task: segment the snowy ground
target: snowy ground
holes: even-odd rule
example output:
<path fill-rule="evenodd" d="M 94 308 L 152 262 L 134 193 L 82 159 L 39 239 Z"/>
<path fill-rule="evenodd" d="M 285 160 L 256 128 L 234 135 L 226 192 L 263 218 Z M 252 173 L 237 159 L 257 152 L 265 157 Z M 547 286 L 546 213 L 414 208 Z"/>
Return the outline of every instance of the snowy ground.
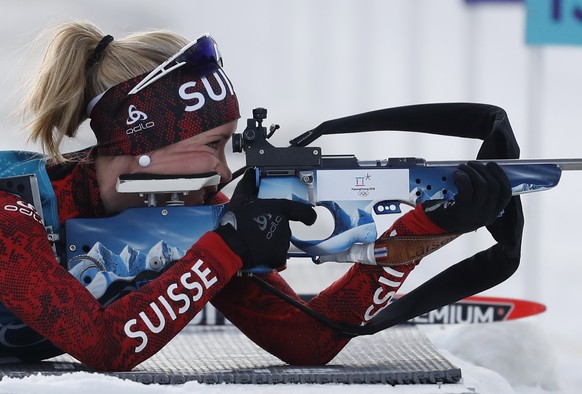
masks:
<path fill-rule="evenodd" d="M 259 385 L 202 385 L 193 381 L 179 386 L 146 385 L 101 375 L 82 372 L 50 377 L 37 375 L 24 378 L 5 378 L 0 381 L 0 393 L 42 393 L 51 394 L 72 393 L 99 394 L 106 392 L 113 394 L 135 394 L 160 393 L 179 394 L 193 392 L 207 394 L 227 392 L 232 393 L 299 393 L 306 394 L 357 393 L 434 394 L 451 394 L 473 392 L 481 394 L 531 394 L 554 393 L 574 394 L 579 392 L 580 383 L 578 364 L 570 364 L 561 371 L 557 370 L 556 359 L 548 353 L 549 339 L 533 318 L 521 321 L 477 326 L 432 327 L 426 331 L 433 342 L 451 362 L 462 369 L 463 379 L 458 385 L 413 385 L 409 386 L 359 385 Z"/>
<path fill-rule="evenodd" d="M 236 86 L 244 119 L 256 105 L 269 108 L 269 122 L 281 123 L 281 130 L 273 139 L 278 145 L 328 119 L 379 108 L 416 103 L 452 101 L 489 102 L 507 109 L 525 158 L 582 157 L 581 110 L 582 96 L 582 50 L 575 47 L 526 48 L 523 41 L 525 11 L 522 4 L 467 7 L 462 0 L 371 0 L 367 1 L 345 0 L 215 1 L 176 0 L 163 3 L 151 0 L 78 0 L 26 1 L 0 0 L 0 133 L 0 149 L 30 148 L 21 135 L 14 134 L 21 122 L 12 116 L 19 96 L 17 84 L 28 67 L 25 48 L 46 25 L 72 19 L 89 19 L 114 36 L 149 28 L 171 28 L 193 38 L 206 31 L 213 33 L 221 45 L 227 71 Z M 576 196 L 582 195 L 580 173 L 567 173 L 556 190 L 525 197 L 526 222 L 522 268 L 510 279 L 487 294 L 530 299 L 546 304 L 549 310 L 541 316 L 517 322 L 477 326 L 433 327 L 426 333 L 463 371 L 465 387 L 474 387 L 478 393 L 573 394 L 582 392 L 582 342 L 580 308 L 581 249 L 578 226 L 582 213 Z M 432 160 L 471 158 L 476 146 L 432 138 L 411 139 L 393 135 L 325 138 L 322 144 L 326 154 L 353 153 L 364 160 L 398 156 L 417 156 Z M 216 393 L 225 391 L 224 386 L 203 386 L 191 383 L 178 387 L 149 386 L 80 372 L 73 375 L 0 380 L 0 393 L 187 393 Z M 228 386 L 228 393 L 373 393 L 377 392 L 424 393 L 421 387 L 347 386 L 291 386 Z M 425 260 L 404 286 L 413 286 L 449 264 L 476 251 L 491 240 L 480 232 L 457 242 Z M 344 268 L 333 266 L 296 269 L 291 263 L 288 276 L 299 292 L 311 292 L 330 282 Z M 92 143 L 89 134 L 82 131 L 76 147 Z M 233 168 L 239 168 L 241 158 L 230 159 Z"/>

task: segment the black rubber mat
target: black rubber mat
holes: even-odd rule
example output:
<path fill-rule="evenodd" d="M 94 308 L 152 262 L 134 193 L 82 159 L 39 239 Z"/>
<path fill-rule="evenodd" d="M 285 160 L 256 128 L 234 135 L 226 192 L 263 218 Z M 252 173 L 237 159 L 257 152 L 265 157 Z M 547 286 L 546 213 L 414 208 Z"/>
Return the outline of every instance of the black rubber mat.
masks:
<path fill-rule="evenodd" d="M 352 340 L 340 354 L 325 366 L 289 366 L 259 348 L 231 325 L 213 326 L 193 326 L 188 327 L 155 356 L 139 365 L 132 372 L 107 373 L 109 375 L 144 383 L 169 384 L 181 384 L 192 380 L 204 383 L 264 384 L 293 383 L 392 384 L 408 384 L 458 383 L 461 378 L 461 371 L 442 356 L 423 333 L 414 326 L 398 326 L 368 337 L 359 337 Z M 0 364 L 0 376 L 21 377 L 39 373 L 46 374 L 60 374 L 77 371 L 91 371 L 82 364 L 67 356 L 59 356 L 48 361 L 32 364 Z"/>

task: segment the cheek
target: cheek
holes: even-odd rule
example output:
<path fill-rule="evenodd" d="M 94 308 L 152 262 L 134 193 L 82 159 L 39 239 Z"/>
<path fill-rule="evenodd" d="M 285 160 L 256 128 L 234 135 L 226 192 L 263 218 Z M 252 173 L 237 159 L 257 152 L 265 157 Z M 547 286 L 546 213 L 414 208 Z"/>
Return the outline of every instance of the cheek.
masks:
<path fill-rule="evenodd" d="M 179 161 L 183 161 L 183 166 L 189 171 L 195 173 L 202 173 L 214 171 L 219 164 L 220 160 L 214 155 L 206 152 L 202 153 L 198 152 L 190 155 L 187 155 Z"/>

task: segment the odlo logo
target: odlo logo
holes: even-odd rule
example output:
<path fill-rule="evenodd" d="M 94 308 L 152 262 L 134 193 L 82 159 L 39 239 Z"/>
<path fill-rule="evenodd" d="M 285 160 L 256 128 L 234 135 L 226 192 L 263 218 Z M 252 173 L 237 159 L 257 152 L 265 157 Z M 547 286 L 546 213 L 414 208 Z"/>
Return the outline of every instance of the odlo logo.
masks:
<path fill-rule="evenodd" d="M 38 213 L 33 205 L 27 202 L 20 200 L 16 202 L 16 205 L 9 204 L 4 206 L 4 210 L 12 212 L 17 212 L 28 217 L 32 218 L 39 223 L 43 223 L 42 219 Z"/>
<path fill-rule="evenodd" d="M 263 214 L 265 215 L 258 216 L 253 219 L 259 226 L 260 231 L 267 231 L 266 239 L 271 239 L 273 235 L 276 231 L 282 219 L 281 215 L 273 218 L 271 214 Z"/>
<path fill-rule="evenodd" d="M 135 105 L 130 105 L 128 109 L 128 117 L 125 123 L 129 126 L 143 120 L 144 121 L 148 119 L 148 116 L 143 112 L 138 110 Z M 142 122 L 133 127 L 126 130 L 126 134 L 129 135 L 152 127 L 156 124 L 152 121 L 148 122 Z"/>

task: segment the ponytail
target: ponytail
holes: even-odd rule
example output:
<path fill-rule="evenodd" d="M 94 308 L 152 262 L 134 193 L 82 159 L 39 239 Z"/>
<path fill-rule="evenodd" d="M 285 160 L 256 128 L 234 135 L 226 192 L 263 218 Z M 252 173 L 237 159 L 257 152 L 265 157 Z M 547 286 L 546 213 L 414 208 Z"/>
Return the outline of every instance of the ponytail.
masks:
<path fill-rule="evenodd" d="M 112 40 L 94 25 L 86 22 L 70 22 L 56 26 L 53 31 L 48 32 L 52 38 L 37 70 L 30 82 L 30 87 L 23 101 L 23 111 L 33 116 L 27 125 L 30 133 L 28 138 L 33 142 L 40 142 L 45 153 L 53 160 L 65 161 L 59 147 L 65 137 L 75 137 L 79 126 L 87 119 L 86 106 L 90 100 L 110 87 L 153 69 L 186 44 L 187 40 L 175 34 L 163 31 L 152 31 L 133 34 L 119 40 Z"/>

